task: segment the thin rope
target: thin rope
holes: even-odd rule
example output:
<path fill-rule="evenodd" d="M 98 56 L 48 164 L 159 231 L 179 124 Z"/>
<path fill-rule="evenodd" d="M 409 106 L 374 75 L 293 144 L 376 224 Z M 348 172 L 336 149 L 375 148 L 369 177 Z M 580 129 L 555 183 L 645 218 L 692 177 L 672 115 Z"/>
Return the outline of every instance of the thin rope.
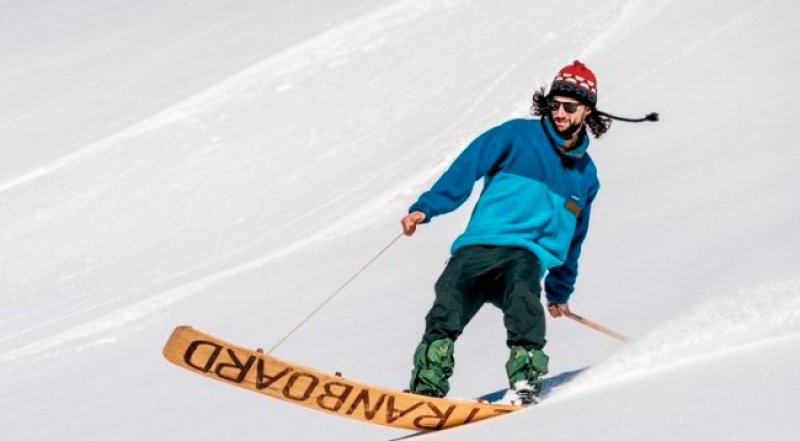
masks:
<path fill-rule="evenodd" d="M 401 233 L 382 249 L 369 261 L 359 269 L 356 273 L 319 305 L 290 331 L 279 340 L 267 353 L 270 354 L 275 350 L 315 315 L 319 311 L 337 295 L 345 289 L 350 284 L 373 263 L 393 245 L 404 235 Z"/>

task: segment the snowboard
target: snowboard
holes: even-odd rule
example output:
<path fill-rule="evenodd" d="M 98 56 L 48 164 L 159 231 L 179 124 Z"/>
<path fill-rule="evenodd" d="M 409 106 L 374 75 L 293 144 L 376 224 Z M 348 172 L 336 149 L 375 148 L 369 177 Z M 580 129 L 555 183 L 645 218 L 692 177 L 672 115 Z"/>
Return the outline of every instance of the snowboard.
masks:
<path fill-rule="evenodd" d="M 163 349 L 163 356 L 173 364 L 209 378 L 265 395 L 289 403 L 336 415 L 375 424 L 418 431 L 429 431 L 445 429 L 487 419 L 519 410 L 521 406 L 493 403 L 484 396 L 479 400 L 466 400 L 430 397 L 413 394 L 390 388 L 371 385 L 336 374 L 330 374 L 266 354 L 262 351 L 248 348 L 225 341 L 188 326 L 179 326 L 173 332 Z"/>

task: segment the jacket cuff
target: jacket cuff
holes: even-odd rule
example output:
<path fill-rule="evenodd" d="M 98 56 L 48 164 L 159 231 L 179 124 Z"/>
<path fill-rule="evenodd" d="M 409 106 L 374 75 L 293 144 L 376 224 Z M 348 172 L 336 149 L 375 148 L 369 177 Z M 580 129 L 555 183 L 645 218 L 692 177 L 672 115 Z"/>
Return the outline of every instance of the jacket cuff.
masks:
<path fill-rule="evenodd" d="M 549 303 L 563 304 L 568 303 L 571 296 L 571 292 L 565 292 L 553 287 L 545 287 L 545 295 L 548 302 Z"/>
<path fill-rule="evenodd" d="M 410 213 L 415 211 L 419 211 L 423 213 L 425 215 L 425 219 L 422 223 L 429 223 L 431 219 L 431 214 L 429 208 L 421 204 L 414 204 L 409 208 L 408 212 Z"/>

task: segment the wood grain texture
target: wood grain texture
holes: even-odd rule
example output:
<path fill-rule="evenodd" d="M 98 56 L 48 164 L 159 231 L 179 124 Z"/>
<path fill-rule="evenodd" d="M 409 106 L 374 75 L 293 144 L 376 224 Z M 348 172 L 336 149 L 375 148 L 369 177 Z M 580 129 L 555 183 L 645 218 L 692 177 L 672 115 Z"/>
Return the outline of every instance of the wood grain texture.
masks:
<path fill-rule="evenodd" d="M 265 353 L 230 343 L 187 326 L 180 326 L 174 330 L 162 351 L 166 359 L 179 366 L 204 376 L 291 403 L 353 419 L 399 428 L 415 430 L 440 430 L 482 420 L 521 409 L 517 406 L 482 403 L 470 400 L 442 399 L 417 395 L 366 384 L 343 377 L 326 373 L 277 358 Z"/>

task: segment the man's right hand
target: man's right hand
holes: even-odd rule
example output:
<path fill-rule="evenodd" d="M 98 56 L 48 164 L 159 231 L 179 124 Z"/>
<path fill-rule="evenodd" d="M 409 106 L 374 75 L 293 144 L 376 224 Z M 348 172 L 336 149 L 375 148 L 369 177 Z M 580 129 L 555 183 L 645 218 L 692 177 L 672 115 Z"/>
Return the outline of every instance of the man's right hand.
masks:
<path fill-rule="evenodd" d="M 403 217 L 401 221 L 402 228 L 405 235 L 411 236 L 415 233 L 417 225 L 425 221 L 426 216 L 423 212 L 419 211 L 414 211 Z"/>

